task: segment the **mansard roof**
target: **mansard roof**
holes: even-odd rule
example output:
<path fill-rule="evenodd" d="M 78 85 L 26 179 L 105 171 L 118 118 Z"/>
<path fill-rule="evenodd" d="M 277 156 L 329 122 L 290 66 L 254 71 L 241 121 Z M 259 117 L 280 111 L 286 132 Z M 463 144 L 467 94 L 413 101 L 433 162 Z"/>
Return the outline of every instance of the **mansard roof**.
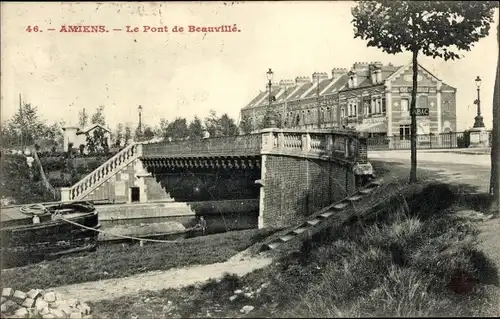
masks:
<path fill-rule="evenodd" d="M 307 77 L 297 77 L 295 82 L 291 85 L 287 87 L 273 87 L 272 94 L 276 98 L 274 103 L 290 102 L 296 100 L 308 99 L 317 95 L 316 81 Z M 342 90 L 346 90 L 349 79 L 347 73 L 349 69 L 344 69 L 347 71 L 339 77 L 320 80 L 319 86 L 320 96 L 330 95 L 335 94 Z M 410 64 L 395 66 L 391 64 L 383 65 L 379 62 L 375 63 L 380 68 L 382 76 L 382 81 L 390 80 L 406 70 Z M 266 106 L 268 103 L 268 91 L 262 91 L 243 108 L 250 108 L 260 106 Z M 359 75 L 359 73 L 364 74 L 366 70 L 365 68 L 358 73 L 358 84 L 357 88 L 365 88 L 373 86 L 370 76 Z M 360 67 L 362 68 L 373 64 L 369 63 L 358 63 L 354 63 L 354 68 Z M 446 90 L 457 90 L 443 82 L 442 88 Z M 419 68 L 432 75 L 435 79 L 439 80 L 437 77 L 424 68 L 419 63 Z M 339 69 L 334 69 L 337 73 Z"/>

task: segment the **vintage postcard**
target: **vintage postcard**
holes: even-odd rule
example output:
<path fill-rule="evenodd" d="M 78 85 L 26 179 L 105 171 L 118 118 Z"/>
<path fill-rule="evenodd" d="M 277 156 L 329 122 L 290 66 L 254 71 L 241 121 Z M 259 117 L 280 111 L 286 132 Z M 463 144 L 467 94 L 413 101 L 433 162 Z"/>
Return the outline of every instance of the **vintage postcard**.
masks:
<path fill-rule="evenodd" d="M 497 1 L 299 1 L 1 2 L 1 56 L 0 197 L 1 318 L 138 318 L 223 317 L 369 317 L 500 316 L 500 165 L 499 10 Z"/>

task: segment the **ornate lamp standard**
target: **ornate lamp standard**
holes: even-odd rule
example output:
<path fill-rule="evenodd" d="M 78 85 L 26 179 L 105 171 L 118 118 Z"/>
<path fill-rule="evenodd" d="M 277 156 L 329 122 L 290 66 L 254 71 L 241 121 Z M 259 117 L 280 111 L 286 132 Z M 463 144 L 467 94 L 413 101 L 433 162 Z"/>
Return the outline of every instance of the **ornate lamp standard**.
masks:
<path fill-rule="evenodd" d="M 267 120 L 266 127 L 273 128 L 277 127 L 276 126 L 276 125 L 274 117 L 274 112 L 273 112 L 271 107 L 272 101 L 272 81 L 274 74 L 270 67 L 267 73 L 266 73 L 268 81 L 269 97 L 269 103 L 267 113 Z"/>
<path fill-rule="evenodd" d="M 483 121 L 483 117 L 481 116 L 480 103 L 480 92 L 481 80 L 479 76 L 476 77 L 475 81 L 477 88 L 477 98 L 474 102 L 477 106 L 477 116 L 475 117 L 475 121 L 473 127 L 474 128 L 484 128 L 485 126 Z"/>
<path fill-rule="evenodd" d="M 142 111 L 143 109 L 141 105 L 139 105 L 138 110 L 139 120 L 138 127 L 138 131 L 141 132 L 142 127 L 141 123 L 141 119 Z"/>

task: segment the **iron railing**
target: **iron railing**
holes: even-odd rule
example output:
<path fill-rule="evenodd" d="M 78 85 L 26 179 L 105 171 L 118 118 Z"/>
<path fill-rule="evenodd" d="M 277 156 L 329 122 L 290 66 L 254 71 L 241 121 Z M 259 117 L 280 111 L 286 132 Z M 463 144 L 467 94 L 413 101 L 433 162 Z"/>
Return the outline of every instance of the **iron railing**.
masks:
<path fill-rule="evenodd" d="M 467 130 L 463 132 L 453 132 L 434 134 L 421 134 L 417 135 L 417 149 L 445 149 L 468 148 L 470 144 L 470 134 Z M 388 137 L 384 136 L 369 137 L 367 140 L 368 150 L 408 150 L 411 146 L 410 136 L 404 136 L 396 135 Z M 490 142 L 489 144 L 491 147 L 491 133 L 489 137 Z"/>

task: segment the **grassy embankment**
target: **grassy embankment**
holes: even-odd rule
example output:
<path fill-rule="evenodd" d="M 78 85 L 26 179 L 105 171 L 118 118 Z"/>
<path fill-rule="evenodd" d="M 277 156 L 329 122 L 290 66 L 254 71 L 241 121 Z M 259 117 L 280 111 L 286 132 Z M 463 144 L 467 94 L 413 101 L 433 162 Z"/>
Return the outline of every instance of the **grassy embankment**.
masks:
<path fill-rule="evenodd" d="M 241 278 L 228 275 L 220 282 L 212 281 L 200 287 L 190 287 L 179 290 L 165 290 L 158 292 L 145 292 L 133 297 L 127 297 L 92 304 L 99 317 L 123 318 L 132 315 L 166 317 L 237 317 L 241 316 L 260 317 L 346 317 L 369 316 L 489 316 L 500 315 L 498 288 L 499 283 L 497 266 L 478 249 L 477 240 L 478 230 L 474 222 L 456 215 L 457 211 L 464 208 L 481 209 L 486 207 L 485 198 L 481 196 L 463 198 L 464 187 L 452 187 L 448 185 L 423 183 L 418 192 L 402 182 L 395 181 L 383 189 L 386 195 L 379 204 L 368 208 L 360 208 L 359 215 L 369 216 L 339 227 L 328 227 L 314 235 L 302 244 L 299 252 L 290 252 L 266 269 L 257 271 Z M 229 299 L 237 289 L 249 289 L 254 292 L 251 297 L 240 295 L 234 302 Z M 240 314 L 243 305 L 251 305 L 256 308 L 247 315 Z M 385 201 L 389 195 L 393 195 L 389 201 Z"/>
<path fill-rule="evenodd" d="M 16 155 L 1 153 L 0 182 L 1 198 L 10 204 L 20 204 L 50 201 L 54 201 L 53 195 L 44 187 L 36 162 L 33 163 L 33 167 L 30 169 L 27 164 L 26 158 L 21 155 Z"/>
<path fill-rule="evenodd" d="M 94 253 L 83 253 L 73 256 L 68 256 L 53 260 L 16 268 L 1 270 L 1 286 L 14 288 L 27 291 L 33 288 L 42 289 L 70 284 L 114 278 L 120 278 L 149 271 L 160 270 L 167 270 L 173 268 L 196 264 L 210 264 L 224 261 L 270 234 L 270 230 L 244 230 L 187 239 L 174 243 L 147 244 L 142 247 L 138 245 L 126 246 L 118 245 L 102 246 Z"/>

